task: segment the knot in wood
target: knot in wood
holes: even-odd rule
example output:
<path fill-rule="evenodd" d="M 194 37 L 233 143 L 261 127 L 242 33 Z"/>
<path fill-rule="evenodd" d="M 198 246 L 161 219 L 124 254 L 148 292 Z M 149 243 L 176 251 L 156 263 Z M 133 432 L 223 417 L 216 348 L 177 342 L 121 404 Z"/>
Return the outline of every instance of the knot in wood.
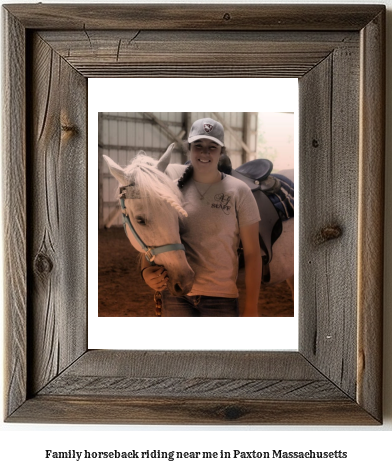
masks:
<path fill-rule="evenodd" d="M 315 241 L 316 244 L 321 244 L 327 241 L 332 240 L 338 238 L 342 235 L 342 229 L 337 225 L 332 225 L 322 228 L 320 231 L 316 236 Z"/>
<path fill-rule="evenodd" d="M 226 407 L 223 412 L 226 419 L 231 420 L 235 420 L 239 418 L 244 414 L 240 407 L 234 406 L 228 406 L 230 407 Z"/>
<path fill-rule="evenodd" d="M 231 15 L 229 13 L 225 13 L 223 17 L 224 20 L 227 21 L 231 20 Z"/>
<path fill-rule="evenodd" d="M 64 132 L 68 133 L 72 133 L 72 134 L 77 132 L 77 128 L 75 126 L 69 125 L 61 125 L 61 130 Z"/>
<path fill-rule="evenodd" d="M 62 135 L 62 139 L 66 141 L 71 137 L 76 134 L 77 134 L 78 130 L 76 126 L 73 122 L 74 121 L 70 120 L 69 115 L 65 110 L 61 110 L 60 117 L 60 123 Z"/>
<path fill-rule="evenodd" d="M 312 141 L 312 146 L 315 148 L 319 147 L 319 143 L 318 140 L 314 139 Z"/>
<path fill-rule="evenodd" d="M 52 271 L 53 267 L 53 263 L 51 259 L 45 254 L 41 252 L 36 256 L 34 263 L 34 267 L 37 273 L 44 274 L 48 274 Z"/>

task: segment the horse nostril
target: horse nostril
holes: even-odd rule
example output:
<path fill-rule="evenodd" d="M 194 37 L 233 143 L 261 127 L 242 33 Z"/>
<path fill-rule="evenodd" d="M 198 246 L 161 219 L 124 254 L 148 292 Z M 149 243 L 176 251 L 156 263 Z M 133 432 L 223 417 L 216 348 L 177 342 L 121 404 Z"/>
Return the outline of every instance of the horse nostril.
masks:
<path fill-rule="evenodd" d="M 174 287 L 176 293 L 182 293 L 182 289 L 180 285 L 177 282 Z"/>

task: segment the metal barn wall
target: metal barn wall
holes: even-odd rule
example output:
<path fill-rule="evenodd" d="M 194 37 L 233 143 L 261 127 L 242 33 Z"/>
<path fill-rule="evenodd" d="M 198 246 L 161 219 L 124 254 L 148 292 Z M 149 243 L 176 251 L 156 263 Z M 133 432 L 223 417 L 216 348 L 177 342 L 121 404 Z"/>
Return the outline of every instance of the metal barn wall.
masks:
<path fill-rule="evenodd" d="M 121 216 L 118 212 L 117 182 L 110 174 L 106 164 L 102 158 L 103 154 L 110 156 L 115 162 L 124 167 L 131 161 L 140 150 L 144 150 L 147 155 L 157 159 L 163 154 L 169 144 L 175 142 L 177 145 L 172 155 L 172 163 L 184 163 L 187 159 L 187 148 L 186 141 L 190 127 L 195 120 L 205 117 L 211 117 L 221 122 L 225 129 L 225 145 L 234 167 L 256 157 L 257 139 L 257 113 L 251 112 L 147 112 L 140 113 L 134 112 L 125 113 L 107 112 L 101 112 L 98 117 L 99 123 L 98 149 L 99 163 L 99 227 L 115 225 L 122 225 Z"/>

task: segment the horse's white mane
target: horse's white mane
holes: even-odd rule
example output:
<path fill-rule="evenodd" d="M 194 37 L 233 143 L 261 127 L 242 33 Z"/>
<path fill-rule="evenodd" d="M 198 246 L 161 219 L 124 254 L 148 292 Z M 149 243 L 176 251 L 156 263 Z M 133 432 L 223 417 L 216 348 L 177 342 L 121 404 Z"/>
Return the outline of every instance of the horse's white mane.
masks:
<path fill-rule="evenodd" d="M 168 202 L 172 207 L 176 209 L 178 213 L 187 218 L 187 213 L 183 208 L 181 204 L 182 199 L 182 195 L 175 182 L 164 173 L 157 169 L 156 165 L 157 161 L 141 152 L 136 157 L 124 170 L 125 176 L 129 182 L 135 182 L 135 185 L 140 193 L 141 197 L 148 197 L 152 206 L 156 205 L 164 201 Z"/>

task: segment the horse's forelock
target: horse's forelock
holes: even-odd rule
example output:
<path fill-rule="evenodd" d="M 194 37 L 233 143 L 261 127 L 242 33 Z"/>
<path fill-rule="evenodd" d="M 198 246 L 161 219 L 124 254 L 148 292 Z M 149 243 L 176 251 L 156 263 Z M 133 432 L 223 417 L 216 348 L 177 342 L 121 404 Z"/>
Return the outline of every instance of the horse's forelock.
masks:
<path fill-rule="evenodd" d="M 181 203 L 182 199 L 182 195 L 175 182 L 164 173 L 157 169 L 155 165 L 157 160 L 144 155 L 136 157 L 128 167 L 124 169 L 129 182 L 135 183 L 135 186 L 139 187 L 141 196 L 149 196 L 152 205 L 159 204 L 162 200 L 167 202 L 179 212 L 182 216 L 187 216 L 186 212 L 182 207 Z"/>

